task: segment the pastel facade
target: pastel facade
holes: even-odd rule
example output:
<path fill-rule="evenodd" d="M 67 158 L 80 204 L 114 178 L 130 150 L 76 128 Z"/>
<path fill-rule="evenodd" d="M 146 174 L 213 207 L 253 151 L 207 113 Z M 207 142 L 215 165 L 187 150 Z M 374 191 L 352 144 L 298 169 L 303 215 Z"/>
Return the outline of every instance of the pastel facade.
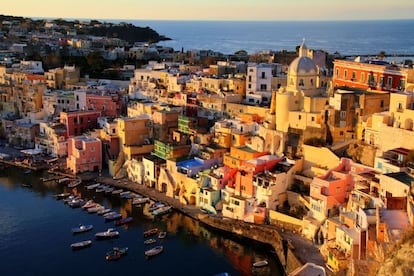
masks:
<path fill-rule="evenodd" d="M 399 91 L 413 91 L 414 75 L 414 70 L 408 68 L 398 67 L 383 61 L 369 60 L 350 61 L 344 60 L 334 60 L 334 73 L 332 82 L 334 87 L 340 87 L 344 86 L 351 87 L 384 91 L 390 91 L 394 92 Z"/>
<path fill-rule="evenodd" d="M 66 160 L 66 167 L 70 170 L 75 174 L 86 172 L 97 172 L 102 170 L 102 144 L 100 139 L 94 137 L 80 136 L 69 138 L 68 143 L 68 156 Z"/>
<path fill-rule="evenodd" d="M 20 124 L 16 124 L 12 127 L 12 131 L 8 134 L 8 140 L 9 144 L 21 146 L 27 148 L 34 148 L 35 144 L 35 138 L 39 133 L 39 124 L 19 123 Z"/>
<path fill-rule="evenodd" d="M 67 156 L 68 152 L 67 141 L 67 136 L 66 127 L 62 124 L 56 123 L 54 124 L 41 122 L 39 125 L 39 133 L 35 140 L 35 148 L 41 151 L 46 154 L 57 157 L 62 157 Z"/>
<path fill-rule="evenodd" d="M 142 115 L 138 117 L 128 118 L 117 118 L 118 128 L 118 135 L 120 139 L 120 149 L 125 155 L 126 160 L 130 160 L 135 156 L 142 156 L 150 153 L 154 149 L 154 145 L 150 143 L 152 138 L 151 127 L 151 123 L 149 115 Z"/>
<path fill-rule="evenodd" d="M 97 119 L 101 116 L 101 111 L 73 111 L 69 112 L 60 112 L 60 123 L 65 124 L 68 137 L 80 135 L 90 130 L 98 127 Z"/>

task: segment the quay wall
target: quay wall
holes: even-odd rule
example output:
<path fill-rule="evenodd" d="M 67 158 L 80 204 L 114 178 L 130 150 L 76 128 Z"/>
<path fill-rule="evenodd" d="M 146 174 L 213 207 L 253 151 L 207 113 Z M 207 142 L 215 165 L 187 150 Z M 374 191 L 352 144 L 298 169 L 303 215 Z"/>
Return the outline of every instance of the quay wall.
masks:
<path fill-rule="evenodd" d="M 282 266 L 283 266 L 288 274 L 304 264 L 295 256 L 292 250 L 288 246 L 287 254 L 287 258 L 285 259 L 282 241 L 283 238 L 280 235 L 277 230 L 271 227 L 266 227 L 266 225 L 258 225 L 241 222 L 240 221 L 222 218 L 218 218 L 210 215 L 202 214 L 199 217 L 199 221 L 217 229 L 218 229 L 239 235 L 243 237 L 247 238 L 263 243 L 271 245 L 274 249 Z"/>
<path fill-rule="evenodd" d="M 301 230 L 303 226 L 303 221 L 301 220 L 273 210 L 269 211 L 270 224 L 273 225 L 289 230 L 295 233 L 299 233 Z"/>

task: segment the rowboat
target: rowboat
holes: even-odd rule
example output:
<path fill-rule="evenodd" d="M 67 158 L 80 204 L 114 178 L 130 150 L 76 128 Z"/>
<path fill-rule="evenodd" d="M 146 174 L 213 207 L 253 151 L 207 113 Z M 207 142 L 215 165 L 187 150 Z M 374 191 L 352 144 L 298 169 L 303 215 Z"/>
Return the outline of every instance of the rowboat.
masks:
<path fill-rule="evenodd" d="M 122 215 L 118 213 L 116 213 L 111 215 L 105 216 L 104 215 L 105 221 L 111 221 L 116 220 L 122 218 Z"/>
<path fill-rule="evenodd" d="M 128 247 L 121 248 L 115 247 L 112 250 L 106 253 L 105 259 L 109 261 L 114 261 L 119 260 L 122 256 L 127 254 L 128 248 Z"/>
<path fill-rule="evenodd" d="M 164 239 L 166 237 L 167 233 L 168 232 L 163 231 L 159 233 L 158 236 L 159 239 Z"/>
<path fill-rule="evenodd" d="M 114 224 L 117 226 L 118 226 L 130 223 L 134 220 L 133 219 L 132 217 L 125 217 L 127 218 L 123 218 L 119 220 L 116 220 Z"/>
<path fill-rule="evenodd" d="M 146 240 L 145 239 L 144 244 L 151 244 L 156 243 L 156 239 L 153 239 L 151 238 Z"/>
<path fill-rule="evenodd" d="M 96 213 L 101 210 L 105 209 L 105 207 L 99 204 L 94 205 L 96 206 L 87 209 L 87 212 L 90 213 Z"/>
<path fill-rule="evenodd" d="M 82 207 L 82 209 L 87 210 L 89 208 L 95 207 L 96 206 L 96 202 L 95 204 L 94 200 L 88 200 Z"/>
<path fill-rule="evenodd" d="M 93 184 L 86 186 L 87 191 L 88 190 L 92 190 L 99 186 L 100 184 L 101 183 L 96 183 L 94 184 Z"/>
<path fill-rule="evenodd" d="M 260 268 L 258 267 L 263 267 L 268 265 L 268 261 L 266 260 L 260 260 L 262 261 L 258 261 L 254 263 L 253 262 L 253 267 Z"/>
<path fill-rule="evenodd" d="M 162 203 L 160 202 L 156 202 L 152 204 L 148 207 L 148 211 L 151 212 L 152 212 L 161 207 L 162 207 L 166 206 Z"/>
<path fill-rule="evenodd" d="M 165 206 L 161 207 L 157 209 L 152 212 L 153 215 L 162 215 L 167 213 L 170 212 L 172 207 L 170 206 Z"/>
<path fill-rule="evenodd" d="M 108 208 L 104 209 L 106 208 L 103 209 L 98 211 L 97 214 L 99 215 L 103 215 L 108 213 L 112 211 L 112 209 Z"/>
<path fill-rule="evenodd" d="M 85 240 L 83 241 L 78 242 L 74 243 L 73 243 L 70 245 L 73 251 L 74 250 L 81 249 L 89 246 L 93 243 L 92 242 L 91 240 Z"/>
<path fill-rule="evenodd" d="M 145 256 L 150 257 L 160 254 L 163 250 L 163 246 L 157 246 L 155 247 L 145 251 Z"/>
<path fill-rule="evenodd" d="M 96 239 L 109 239 L 114 238 L 119 236 L 119 232 L 112 228 L 110 228 L 106 230 L 108 231 L 100 232 L 96 233 L 95 236 Z"/>
<path fill-rule="evenodd" d="M 144 231 L 143 235 L 145 236 L 143 237 L 146 237 L 157 234 L 158 232 L 158 228 L 154 228 Z"/>
<path fill-rule="evenodd" d="M 132 204 L 135 205 L 142 204 L 148 202 L 149 202 L 149 198 L 147 197 L 135 197 L 137 198 L 133 198 Z"/>
<path fill-rule="evenodd" d="M 124 189 L 116 189 L 118 190 L 113 190 L 112 193 L 114 195 L 119 194 L 124 191 L 122 190 Z"/>
<path fill-rule="evenodd" d="M 77 233 L 81 233 L 89 231 L 93 229 L 93 225 L 85 225 L 81 224 L 77 227 L 71 229 L 72 233 L 76 234 Z"/>
<path fill-rule="evenodd" d="M 85 202 L 83 199 L 77 198 L 75 199 L 74 199 L 68 202 L 68 205 L 72 208 L 77 208 L 82 206 Z"/>
<path fill-rule="evenodd" d="M 53 196 L 57 199 L 61 199 L 69 197 L 71 194 L 69 193 L 59 193 L 61 194 L 56 194 Z"/>

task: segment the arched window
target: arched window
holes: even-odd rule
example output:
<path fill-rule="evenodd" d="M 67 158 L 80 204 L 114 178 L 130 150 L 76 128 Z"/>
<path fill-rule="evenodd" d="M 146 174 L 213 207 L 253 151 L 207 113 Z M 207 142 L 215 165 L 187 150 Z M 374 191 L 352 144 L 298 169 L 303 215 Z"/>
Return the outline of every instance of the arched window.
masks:
<path fill-rule="evenodd" d="M 310 79 L 310 83 L 312 87 L 313 85 L 313 79 Z"/>
<path fill-rule="evenodd" d="M 303 79 L 300 79 L 299 82 L 299 86 L 304 86 L 304 82 Z"/>

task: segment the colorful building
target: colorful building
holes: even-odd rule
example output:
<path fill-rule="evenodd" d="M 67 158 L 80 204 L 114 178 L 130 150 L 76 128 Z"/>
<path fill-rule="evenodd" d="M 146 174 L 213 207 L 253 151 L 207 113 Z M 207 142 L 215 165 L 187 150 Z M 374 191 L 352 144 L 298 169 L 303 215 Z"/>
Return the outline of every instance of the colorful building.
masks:
<path fill-rule="evenodd" d="M 102 169 L 102 144 L 100 139 L 94 137 L 80 136 L 69 138 L 68 143 L 68 156 L 66 160 L 66 166 L 72 173 L 77 174 L 87 172 L 100 172 Z"/>

